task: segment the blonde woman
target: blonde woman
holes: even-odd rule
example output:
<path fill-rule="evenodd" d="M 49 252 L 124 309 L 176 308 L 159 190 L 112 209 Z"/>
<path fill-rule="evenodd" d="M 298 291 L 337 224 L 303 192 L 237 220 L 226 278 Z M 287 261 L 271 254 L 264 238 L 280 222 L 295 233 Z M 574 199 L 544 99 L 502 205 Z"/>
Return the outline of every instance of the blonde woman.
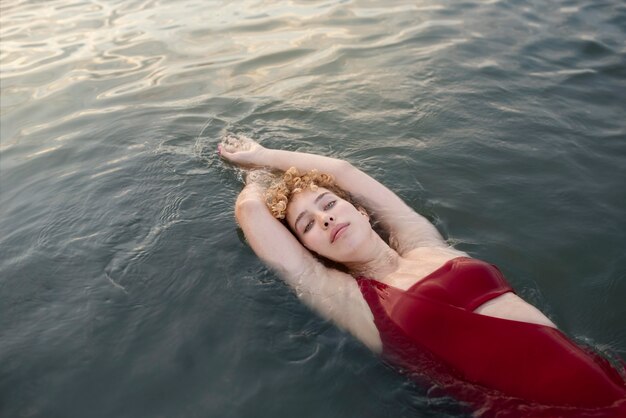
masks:
<path fill-rule="evenodd" d="M 602 357 L 579 347 L 564 335 L 549 318 L 517 295 L 496 267 L 451 247 L 431 223 L 409 207 L 390 190 L 346 161 L 322 156 L 267 148 L 248 138 L 229 136 L 218 146 L 221 157 L 232 164 L 249 169 L 262 167 L 283 173 L 270 184 L 259 181 L 253 171 L 237 200 L 235 215 L 253 251 L 291 287 L 305 304 L 350 333 L 373 351 L 427 384 L 435 385 L 486 416 L 507 410 L 513 416 L 561 416 L 618 416 L 626 411 L 626 386 L 621 365 L 615 367 Z M 385 241 L 370 225 L 371 215 L 389 236 Z"/>

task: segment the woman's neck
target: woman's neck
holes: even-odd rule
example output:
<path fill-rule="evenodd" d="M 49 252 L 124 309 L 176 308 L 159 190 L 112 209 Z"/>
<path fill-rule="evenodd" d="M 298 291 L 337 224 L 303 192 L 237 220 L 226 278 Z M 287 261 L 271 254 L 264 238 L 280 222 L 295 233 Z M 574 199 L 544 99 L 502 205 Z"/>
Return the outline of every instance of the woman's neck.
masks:
<path fill-rule="evenodd" d="M 372 246 L 368 252 L 363 258 L 362 261 L 349 263 L 345 264 L 354 277 L 363 277 L 374 278 L 378 280 L 382 280 L 389 275 L 393 273 L 398 269 L 401 256 L 386 244 L 380 237 L 376 245 Z"/>

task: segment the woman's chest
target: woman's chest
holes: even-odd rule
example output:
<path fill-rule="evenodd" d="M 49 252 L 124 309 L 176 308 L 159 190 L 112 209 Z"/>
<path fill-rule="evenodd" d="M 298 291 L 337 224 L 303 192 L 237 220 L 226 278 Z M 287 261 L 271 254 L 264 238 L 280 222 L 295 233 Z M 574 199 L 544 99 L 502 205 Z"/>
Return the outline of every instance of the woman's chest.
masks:
<path fill-rule="evenodd" d="M 456 250 L 420 248 L 412 251 L 403 256 L 398 266 L 397 270 L 390 274 L 382 281 L 386 284 L 401 290 L 406 290 L 425 279 L 431 276 L 444 266 L 447 262 L 455 258 L 467 256 L 467 254 Z"/>

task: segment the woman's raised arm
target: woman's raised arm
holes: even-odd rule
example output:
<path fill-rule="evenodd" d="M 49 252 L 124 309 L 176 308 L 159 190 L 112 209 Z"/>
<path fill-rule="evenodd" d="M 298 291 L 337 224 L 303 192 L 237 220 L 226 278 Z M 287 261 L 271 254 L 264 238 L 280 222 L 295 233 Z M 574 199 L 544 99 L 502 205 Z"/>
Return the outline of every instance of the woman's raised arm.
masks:
<path fill-rule="evenodd" d="M 332 269 L 327 268 L 314 257 L 293 235 L 283 224 L 272 216 L 264 201 L 263 186 L 254 182 L 249 182 L 240 194 L 237 200 L 235 212 L 237 220 L 243 231 L 249 244 L 258 257 L 276 272 L 296 293 L 299 298 L 325 318 L 332 320 L 338 325 L 351 333 L 374 351 L 380 351 L 380 340 L 367 304 L 362 297 L 356 281 L 348 274 Z"/>
<path fill-rule="evenodd" d="M 284 171 L 294 166 L 299 172 L 314 170 L 334 175 L 336 184 L 349 193 L 370 211 L 390 234 L 390 243 L 401 255 L 418 247 L 447 247 L 448 245 L 434 226 L 425 218 L 417 213 L 402 201 L 396 194 L 374 179 L 346 161 L 318 155 L 265 148 L 251 140 L 247 139 L 246 150 L 233 153 L 228 151 L 227 143 L 220 150 L 222 156 L 228 160 L 243 166 L 268 167 Z"/>

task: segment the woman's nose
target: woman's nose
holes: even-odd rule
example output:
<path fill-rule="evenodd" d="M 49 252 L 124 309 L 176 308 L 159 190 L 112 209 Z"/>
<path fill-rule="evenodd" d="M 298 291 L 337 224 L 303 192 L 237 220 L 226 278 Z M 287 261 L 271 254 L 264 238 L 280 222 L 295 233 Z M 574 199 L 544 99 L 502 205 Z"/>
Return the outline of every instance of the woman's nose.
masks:
<path fill-rule="evenodd" d="M 322 219 L 322 223 L 324 228 L 328 228 L 334 221 L 334 217 L 327 214 L 324 214 Z"/>

